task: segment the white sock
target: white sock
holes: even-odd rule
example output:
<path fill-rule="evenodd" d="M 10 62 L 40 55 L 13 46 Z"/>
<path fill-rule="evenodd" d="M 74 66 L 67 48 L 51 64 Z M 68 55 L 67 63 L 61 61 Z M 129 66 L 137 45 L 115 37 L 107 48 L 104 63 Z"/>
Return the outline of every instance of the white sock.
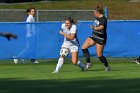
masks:
<path fill-rule="evenodd" d="M 64 62 L 64 59 L 63 58 L 59 58 L 57 65 L 55 70 L 58 71 L 59 71 L 62 66 Z"/>
<path fill-rule="evenodd" d="M 78 61 L 77 64 L 80 68 L 84 68 L 84 63 L 83 65 L 81 61 Z"/>

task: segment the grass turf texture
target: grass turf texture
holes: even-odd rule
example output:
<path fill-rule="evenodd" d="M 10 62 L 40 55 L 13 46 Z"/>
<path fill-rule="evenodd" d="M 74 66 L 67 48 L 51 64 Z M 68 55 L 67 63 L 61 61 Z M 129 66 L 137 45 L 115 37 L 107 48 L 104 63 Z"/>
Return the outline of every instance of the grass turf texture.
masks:
<path fill-rule="evenodd" d="M 101 63 L 99 63 L 99 60 L 94 58 L 94 63 L 95 61 L 94 67 L 89 70 L 90 71 L 81 72 L 81 70 L 77 67 L 68 62 L 69 60 L 64 64 L 60 72 L 56 74 L 51 73 L 55 67 L 56 66 L 56 62 L 52 61 L 49 62 L 43 61 L 39 64 L 29 64 L 31 63 L 25 64 L 16 64 L 16 65 L 9 61 L 3 62 L 0 63 L 0 93 L 86 93 L 123 93 L 121 92 L 128 93 L 140 93 L 140 65 L 138 65 L 132 62 L 132 60 L 128 59 L 121 59 L 117 58 L 113 59 L 108 59 L 111 67 L 113 71 L 107 72 L 105 72 Z"/>
<path fill-rule="evenodd" d="M 52 61 L 53 62 L 48 62 L 44 61 L 39 64 L 18 64 L 16 65 L 11 62 L 7 61 L 1 61 L 0 64 L 0 93 L 86 93 L 124 93 L 140 93 L 140 65 L 135 64 L 131 60 L 127 59 L 109 59 L 112 70 L 113 71 L 107 72 L 105 72 L 101 63 L 100 64 L 96 58 L 95 61 L 94 67 L 89 70 L 90 71 L 81 72 L 79 68 L 71 64 L 66 62 L 59 73 L 57 74 L 53 74 L 51 73 L 55 67 L 56 66 L 56 62 Z M 25 9 L 29 7 L 35 7 L 38 9 L 94 9 L 96 5 L 100 3 L 100 4 L 104 6 L 108 6 L 109 10 L 109 19 L 139 19 L 140 12 L 139 11 L 140 3 L 131 3 L 127 1 L 129 0 L 103 0 L 94 1 L 88 0 L 76 0 L 78 1 L 67 2 L 69 1 L 56 2 L 40 3 L 20 4 L 4 5 L 0 5 L 0 9 Z"/>

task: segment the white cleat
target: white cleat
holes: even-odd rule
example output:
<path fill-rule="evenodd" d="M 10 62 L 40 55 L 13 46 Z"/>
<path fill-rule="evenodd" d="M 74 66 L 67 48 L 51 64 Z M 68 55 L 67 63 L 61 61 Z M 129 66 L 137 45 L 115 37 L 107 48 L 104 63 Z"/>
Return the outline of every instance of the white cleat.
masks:
<path fill-rule="evenodd" d="M 51 72 L 54 73 L 58 73 L 58 71 L 54 70 L 56 71 Z"/>
<path fill-rule="evenodd" d="M 85 66 L 84 71 L 85 71 L 92 67 L 93 65 L 91 63 L 87 63 Z"/>
<path fill-rule="evenodd" d="M 18 63 L 18 59 L 13 59 L 14 63 L 17 64 Z"/>
<path fill-rule="evenodd" d="M 105 66 L 105 71 L 110 71 L 111 70 L 110 66 L 106 67 Z"/>
<path fill-rule="evenodd" d="M 37 61 L 32 62 L 35 64 L 36 64 L 40 63 Z"/>

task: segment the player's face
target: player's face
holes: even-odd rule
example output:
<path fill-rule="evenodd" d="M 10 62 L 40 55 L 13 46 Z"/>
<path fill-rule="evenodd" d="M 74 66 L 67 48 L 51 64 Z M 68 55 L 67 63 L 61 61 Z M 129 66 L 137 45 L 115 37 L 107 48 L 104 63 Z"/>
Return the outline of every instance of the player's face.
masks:
<path fill-rule="evenodd" d="M 97 11 L 95 9 L 93 13 L 95 17 L 99 17 L 100 13 Z"/>
<path fill-rule="evenodd" d="M 31 10 L 30 14 L 34 16 L 36 12 L 36 10 L 35 9 L 31 9 Z"/>
<path fill-rule="evenodd" d="M 67 27 L 69 29 L 71 26 L 71 22 L 67 20 L 65 22 L 65 27 Z"/>

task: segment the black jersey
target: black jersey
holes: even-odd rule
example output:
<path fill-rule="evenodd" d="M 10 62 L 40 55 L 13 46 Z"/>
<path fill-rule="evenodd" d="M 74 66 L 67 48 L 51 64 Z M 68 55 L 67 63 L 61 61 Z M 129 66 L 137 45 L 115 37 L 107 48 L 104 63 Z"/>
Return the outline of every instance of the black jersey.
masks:
<path fill-rule="evenodd" d="M 107 27 L 107 20 L 105 16 L 104 16 L 100 18 L 97 18 L 94 22 L 95 26 L 97 27 L 101 25 L 105 26 L 104 27 L 104 29 L 102 30 L 97 31 L 93 31 L 93 37 L 92 37 L 94 41 L 100 41 L 100 43 L 106 44 L 104 43 L 106 43 L 107 35 L 106 31 Z M 97 43 L 98 43 L 99 42 L 97 42 Z"/>

